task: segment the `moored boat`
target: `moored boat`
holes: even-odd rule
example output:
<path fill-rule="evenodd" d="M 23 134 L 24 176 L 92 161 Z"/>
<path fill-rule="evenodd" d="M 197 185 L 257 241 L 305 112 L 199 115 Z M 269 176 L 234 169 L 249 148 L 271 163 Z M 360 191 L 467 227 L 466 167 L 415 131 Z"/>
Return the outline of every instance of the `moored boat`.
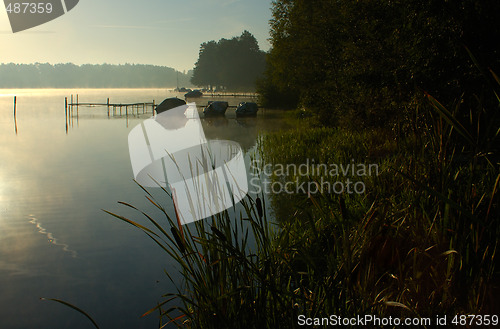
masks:
<path fill-rule="evenodd" d="M 225 113 L 228 107 L 228 102 L 220 101 L 213 101 L 215 102 L 210 102 L 203 112 L 205 116 L 221 116 L 225 115 Z"/>

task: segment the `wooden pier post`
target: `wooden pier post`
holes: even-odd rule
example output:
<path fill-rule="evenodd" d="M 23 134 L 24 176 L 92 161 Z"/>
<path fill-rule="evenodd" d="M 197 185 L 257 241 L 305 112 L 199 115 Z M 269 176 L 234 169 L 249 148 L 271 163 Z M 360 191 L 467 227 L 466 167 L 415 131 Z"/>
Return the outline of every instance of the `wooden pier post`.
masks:
<path fill-rule="evenodd" d="M 18 131 L 17 126 L 17 119 L 16 115 L 17 115 L 16 111 L 17 103 L 17 96 L 14 96 L 14 108 L 13 112 L 15 125 L 15 132 L 17 136 Z"/>
<path fill-rule="evenodd" d="M 129 118 L 128 117 L 128 104 L 126 107 L 126 126 L 128 129 L 128 122 Z M 132 114 L 133 112 L 133 104 L 132 106 Z"/>
<path fill-rule="evenodd" d="M 140 108 L 142 105 L 142 113 L 144 114 L 148 112 L 147 108 L 151 106 L 153 116 L 157 105 L 154 99 L 150 102 L 126 103 L 120 103 L 114 104 L 110 102 L 110 98 L 107 98 L 106 102 L 100 103 L 94 103 L 88 102 L 79 103 L 79 94 L 75 94 L 75 98 L 72 93 L 69 97 L 65 97 L 65 111 L 67 119 L 69 125 L 73 125 L 73 111 L 76 106 L 77 116 L 77 124 L 79 117 L 79 106 L 87 107 L 86 106 L 92 107 L 97 106 L 106 106 L 108 118 L 111 116 L 111 110 L 113 116 L 118 115 L 117 111 L 119 107 L 120 113 L 118 114 L 122 117 L 123 113 L 122 109 L 124 106 L 126 111 L 125 115 L 129 115 L 128 111 L 128 107 L 131 107 L 131 115 L 136 116 L 140 116 Z"/>
<path fill-rule="evenodd" d="M 65 124 L 66 134 L 68 134 L 68 97 L 65 97 Z"/>

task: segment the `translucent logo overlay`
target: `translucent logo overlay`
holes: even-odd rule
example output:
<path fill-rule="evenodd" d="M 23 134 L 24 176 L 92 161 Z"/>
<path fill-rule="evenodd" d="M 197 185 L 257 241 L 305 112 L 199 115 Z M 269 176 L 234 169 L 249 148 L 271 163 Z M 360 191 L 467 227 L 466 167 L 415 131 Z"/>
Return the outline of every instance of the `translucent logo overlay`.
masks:
<path fill-rule="evenodd" d="M 67 13 L 78 4 L 79 0 L 4 0 L 5 6 L 13 33 L 25 30 L 48 22 Z"/>
<path fill-rule="evenodd" d="M 128 137 L 129 151 L 134 177 L 138 183 L 145 187 L 169 187 L 172 193 L 177 216 L 182 224 L 186 224 L 209 217 L 234 206 L 248 193 L 248 182 L 242 149 L 237 142 L 222 140 L 206 140 L 195 103 L 189 103 L 158 114 L 154 117 L 146 120 L 132 129 Z"/>

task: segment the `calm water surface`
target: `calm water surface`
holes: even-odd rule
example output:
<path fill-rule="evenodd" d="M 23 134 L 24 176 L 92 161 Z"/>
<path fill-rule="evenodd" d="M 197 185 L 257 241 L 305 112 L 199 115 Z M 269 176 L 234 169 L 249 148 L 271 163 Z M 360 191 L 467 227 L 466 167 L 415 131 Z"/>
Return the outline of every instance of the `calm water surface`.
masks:
<path fill-rule="evenodd" d="M 117 201 L 126 201 L 155 214 L 144 197 L 144 193 L 134 184 L 128 151 L 127 136 L 133 127 L 151 116 L 151 112 L 126 116 L 123 109 L 122 114 L 108 117 L 106 107 L 74 109 L 72 119 L 66 125 L 64 97 L 79 94 L 79 102 L 106 102 L 107 97 L 114 103 L 161 101 L 177 94 L 164 90 L 155 89 L 11 90 L 0 90 L 0 328 L 88 328 L 92 326 L 82 315 L 57 303 L 40 301 L 40 297 L 59 298 L 75 304 L 90 313 L 102 328 L 155 328 L 159 322 L 154 315 L 139 318 L 145 311 L 154 306 L 162 294 L 175 291 L 163 272 L 176 273 L 173 263 L 148 237 L 138 230 L 104 213 L 103 209 L 140 219 Z M 260 111 L 258 117 L 241 120 L 234 117 L 233 110 L 229 109 L 225 119 L 202 120 L 207 139 L 225 139 L 238 141 L 246 152 L 251 152 L 260 132 L 286 128 L 280 113 Z M 173 213 L 171 200 L 157 192 L 167 209 Z M 17 113 L 15 122 L 13 115 L 13 95 L 17 95 Z M 236 105 L 241 99 L 227 98 L 231 105 Z M 197 101 L 199 105 L 206 105 L 208 99 L 204 98 Z"/>

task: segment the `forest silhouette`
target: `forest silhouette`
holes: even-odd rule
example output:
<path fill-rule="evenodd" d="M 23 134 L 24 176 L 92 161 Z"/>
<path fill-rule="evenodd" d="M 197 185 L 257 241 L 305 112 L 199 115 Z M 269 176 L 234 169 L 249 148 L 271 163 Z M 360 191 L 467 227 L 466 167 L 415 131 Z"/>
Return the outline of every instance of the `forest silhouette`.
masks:
<path fill-rule="evenodd" d="M 107 64 L 92 64 L 76 65 L 71 63 L 59 64 L 38 63 L 32 64 L 0 64 L 0 88 L 72 88 L 76 87 L 85 88 L 165 88 L 178 86 L 189 87 L 192 71 L 184 72 L 179 72 L 172 68 L 163 66 L 132 64 L 115 65 Z"/>

